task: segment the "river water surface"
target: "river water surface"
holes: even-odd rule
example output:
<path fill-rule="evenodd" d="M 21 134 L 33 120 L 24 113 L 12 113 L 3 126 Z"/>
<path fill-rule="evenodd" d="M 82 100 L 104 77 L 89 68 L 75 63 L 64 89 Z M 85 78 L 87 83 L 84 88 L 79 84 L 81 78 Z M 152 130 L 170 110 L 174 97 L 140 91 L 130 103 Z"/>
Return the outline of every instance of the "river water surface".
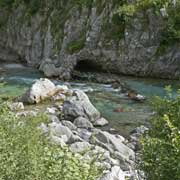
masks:
<path fill-rule="evenodd" d="M 105 118 L 109 120 L 110 124 L 104 129 L 109 129 L 110 127 L 121 134 L 127 136 L 131 130 L 138 126 L 143 124 L 147 125 L 149 117 L 152 113 L 151 109 L 147 101 L 142 103 L 135 102 L 127 98 L 124 94 L 117 90 L 112 88 L 111 85 L 99 84 L 94 83 L 74 82 L 67 82 L 64 84 L 69 84 L 72 88 L 77 89 L 81 89 L 87 92 L 90 99 L 95 106 L 101 113 Z M 37 70 L 31 68 L 16 64 L 5 64 L 1 65 L 0 72 L 0 96 L 9 96 L 14 97 L 19 96 L 29 87 L 30 87 L 34 80 L 44 76 Z M 162 97 L 165 96 L 165 92 L 164 87 L 171 84 L 174 96 L 178 87 L 178 82 L 176 81 L 165 80 L 155 79 L 150 79 L 127 77 L 121 77 L 122 81 L 126 83 L 130 88 L 147 97 L 148 101 L 153 96 L 157 95 Z M 65 83 L 56 80 L 55 83 L 60 84 Z M 117 112 L 116 109 L 123 109 L 123 112 Z"/>

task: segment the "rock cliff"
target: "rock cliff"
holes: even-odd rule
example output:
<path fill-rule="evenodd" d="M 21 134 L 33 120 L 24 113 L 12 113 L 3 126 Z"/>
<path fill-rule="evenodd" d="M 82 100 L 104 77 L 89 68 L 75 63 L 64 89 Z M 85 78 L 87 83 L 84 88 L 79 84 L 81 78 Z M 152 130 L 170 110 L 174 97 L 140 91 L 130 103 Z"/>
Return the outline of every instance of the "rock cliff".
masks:
<path fill-rule="evenodd" d="M 140 76 L 144 76 L 177 79 L 180 75 L 180 51 L 179 34 L 175 41 L 168 44 L 162 40 L 164 29 L 168 27 L 165 25 L 168 18 L 162 8 L 157 14 L 153 7 L 148 7 L 142 10 L 137 10 L 128 21 L 119 12 L 119 8 L 123 6 L 123 2 L 114 0 L 105 1 L 101 0 L 86 0 L 81 2 L 77 0 L 73 1 L 72 0 L 62 1 L 52 0 L 52 2 L 43 1 L 43 5 L 35 4 L 32 9 L 31 4 L 22 5 L 17 5 L 10 9 L 1 7 L 0 12 L 0 60 L 3 61 L 13 62 L 18 61 L 41 69 L 48 76 L 59 76 L 60 78 L 69 79 L 72 72 L 80 62 L 89 67 L 97 68 L 98 70 L 120 74 Z M 133 1 L 127 1 L 131 4 L 136 3 Z M 178 4 L 173 8 L 180 8 Z M 31 1 L 38 3 L 39 1 Z"/>

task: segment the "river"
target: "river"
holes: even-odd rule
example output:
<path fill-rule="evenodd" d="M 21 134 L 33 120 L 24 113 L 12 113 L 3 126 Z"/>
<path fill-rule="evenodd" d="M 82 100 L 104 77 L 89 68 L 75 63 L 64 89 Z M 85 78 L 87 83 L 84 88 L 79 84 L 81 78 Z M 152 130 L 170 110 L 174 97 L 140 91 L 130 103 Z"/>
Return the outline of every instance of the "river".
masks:
<path fill-rule="evenodd" d="M 130 88 L 147 97 L 147 101 L 143 103 L 135 102 L 129 99 L 122 93 L 116 89 L 112 88 L 111 85 L 103 84 L 90 83 L 78 82 L 63 82 L 56 80 L 53 81 L 57 84 L 66 84 L 70 85 L 73 89 L 81 89 L 87 92 L 90 99 L 95 106 L 101 113 L 110 123 L 105 129 L 110 129 L 115 132 L 117 131 L 124 136 L 128 136 L 129 132 L 139 125 L 148 125 L 148 120 L 152 112 L 151 108 L 148 102 L 153 96 L 157 95 L 162 97 L 166 95 L 165 92 L 164 87 L 171 84 L 173 91 L 174 96 L 178 87 L 178 81 L 167 80 L 157 79 L 153 79 L 129 77 L 121 77 L 122 81 L 126 83 Z M 0 86 L 0 97 L 5 96 L 14 97 L 19 96 L 29 87 L 30 87 L 34 80 L 43 77 L 43 74 L 37 70 L 17 64 L 2 64 L 0 70 L 0 79 L 1 83 Z M 122 112 L 117 112 L 116 109 L 122 109 Z"/>

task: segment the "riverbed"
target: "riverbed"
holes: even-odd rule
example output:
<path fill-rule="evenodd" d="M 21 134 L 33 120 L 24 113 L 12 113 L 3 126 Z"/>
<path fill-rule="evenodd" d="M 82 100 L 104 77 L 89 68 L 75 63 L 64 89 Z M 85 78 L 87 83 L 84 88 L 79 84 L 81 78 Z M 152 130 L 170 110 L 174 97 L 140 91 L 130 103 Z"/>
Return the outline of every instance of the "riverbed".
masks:
<path fill-rule="evenodd" d="M 152 111 L 148 101 L 151 100 L 152 97 L 157 95 L 162 97 L 166 95 L 164 87 L 171 84 L 173 91 L 173 95 L 175 95 L 178 88 L 178 81 L 165 80 L 159 79 L 147 79 L 143 78 L 127 77 L 121 76 L 121 81 L 127 85 L 131 89 L 147 97 L 147 99 L 145 102 L 141 103 L 133 101 L 126 97 L 125 93 L 122 93 L 117 89 L 112 88 L 112 86 L 108 84 L 101 84 L 86 82 L 63 82 L 56 80 L 52 80 L 57 84 L 66 84 L 74 89 L 80 89 L 86 91 L 90 99 L 95 106 L 101 113 L 110 123 L 109 126 L 103 128 L 113 131 L 118 132 L 124 136 L 128 136 L 131 130 L 140 125 L 148 125 L 148 121 L 151 115 L 152 115 Z M 4 96 L 14 97 L 19 96 L 25 92 L 29 86 L 30 87 L 34 80 L 43 77 L 43 74 L 37 70 L 32 68 L 17 64 L 2 64 L 0 70 L 0 97 Z M 117 112 L 117 109 L 121 109 L 121 112 Z"/>

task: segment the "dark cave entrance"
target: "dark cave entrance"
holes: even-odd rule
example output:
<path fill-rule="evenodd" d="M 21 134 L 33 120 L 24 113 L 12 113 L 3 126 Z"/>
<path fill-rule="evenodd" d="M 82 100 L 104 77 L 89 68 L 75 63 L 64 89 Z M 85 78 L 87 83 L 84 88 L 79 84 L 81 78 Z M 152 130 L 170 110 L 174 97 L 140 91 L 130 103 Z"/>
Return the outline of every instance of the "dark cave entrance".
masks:
<path fill-rule="evenodd" d="M 75 67 L 74 70 L 80 72 L 103 72 L 102 65 L 98 64 L 99 63 L 94 62 L 91 60 L 82 60 L 84 61 L 79 61 Z"/>

